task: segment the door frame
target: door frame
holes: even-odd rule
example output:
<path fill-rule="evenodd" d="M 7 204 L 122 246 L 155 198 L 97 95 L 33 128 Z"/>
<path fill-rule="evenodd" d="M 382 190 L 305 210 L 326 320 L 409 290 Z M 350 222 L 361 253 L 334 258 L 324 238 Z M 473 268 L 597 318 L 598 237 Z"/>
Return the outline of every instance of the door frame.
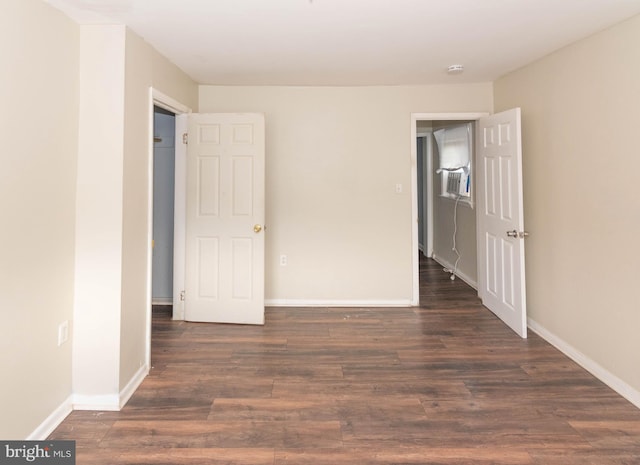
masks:
<path fill-rule="evenodd" d="M 419 275 L 419 248 L 418 213 L 417 150 L 417 142 L 416 140 L 418 135 L 417 126 L 417 121 L 459 120 L 476 121 L 481 118 L 491 114 L 485 111 L 484 112 L 436 113 L 411 113 L 411 182 L 412 204 L 412 296 L 411 303 L 414 307 L 419 305 L 420 288 Z M 433 187 L 431 181 L 431 176 L 428 179 L 428 205 L 433 206 Z M 427 217 L 427 230 L 433 232 L 433 216 L 431 212 Z M 432 156 L 427 158 L 429 173 L 433 170 Z M 481 195 L 477 190 L 475 195 Z M 477 271 L 482 274 L 482 269 Z"/>
<path fill-rule="evenodd" d="M 147 167 L 148 186 L 147 219 L 148 226 L 147 235 L 147 260 L 146 293 L 147 297 L 146 308 L 146 314 L 145 357 L 147 366 L 151 367 L 151 337 L 152 315 L 152 290 L 153 218 L 153 189 L 154 113 L 155 106 L 168 110 L 176 115 L 176 135 L 185 131 L 179 125 L 187 120 L 178 116 L 191 113 L 191 108 L 150 86 L 149 91 L 148 126 L 148 144 Z M 174 267 L 173 290 L 174 319 L 182 319 L 176 317 L 176 313 L 185 312 L 180 306 L 180 291 L 176 292 L 177 286 L 183 286 L 185 255 L 184 245 L 185 215 L 184 198 L 186 194 L 186 149 L 180 140 L 176 137 L 175 150 L 174 223 Z"/>
<path fill-rule="evenodd" d="M 416 172 L 418 179 L 421 174 L 423 178 L 423 191 L 422 195 L 424 204 L 423 208 L 427 211 L 427 215 L 423 218 L 423 227 L 425 231 L 426 239 L 424 246 L 423 254 L 430 257 L 433 253 L 433 199 L 431 194 L 433 187 L 433 180 L 431 176 L 425 176 L 426 173 L 431 173 L 433 168 L 433 150 L 432 129 L 427 130 L 421 129 L 416 133 L 416 140 L 423 137 L 423 152 L 422 173 Z M 418 222 L 423 212 L 418 211 Z M 418 236 L 418 243 L 425 238 Z M 427 198 L 424 198 L 424 192 L 427 192 Z M 416 157 L 418 155 L 416 150 Z M 418 196 L 421 194 L 417 192 Z"/>

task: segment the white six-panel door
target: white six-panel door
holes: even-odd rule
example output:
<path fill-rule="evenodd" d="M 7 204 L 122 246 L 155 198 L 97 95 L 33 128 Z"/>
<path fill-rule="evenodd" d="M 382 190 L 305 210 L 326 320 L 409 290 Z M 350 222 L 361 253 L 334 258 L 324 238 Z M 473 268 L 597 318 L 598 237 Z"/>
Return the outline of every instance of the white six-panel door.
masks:
<path fill-rule="evenodd" d="M 265 135 L 264 116 L 260 114 L 191 114 L 189 118 L 187 161 L 186 254 L 185 299 L 185 319 L 189 321 L 258 324 L 264 324 L 264 250 L 265 186 L 264 182 L 265 160 Z"/>
<path fill-rule="evenodd" d="M 520 109 L 518 108 L 479 119 L 478 124 L 476 171 L 477 175 L 478 209 L 478 281 L 479 294 L 484 304 L 518 334 L 525 339 L 527 335 L 526 297 L 525 281 L 524 235 Z"/>

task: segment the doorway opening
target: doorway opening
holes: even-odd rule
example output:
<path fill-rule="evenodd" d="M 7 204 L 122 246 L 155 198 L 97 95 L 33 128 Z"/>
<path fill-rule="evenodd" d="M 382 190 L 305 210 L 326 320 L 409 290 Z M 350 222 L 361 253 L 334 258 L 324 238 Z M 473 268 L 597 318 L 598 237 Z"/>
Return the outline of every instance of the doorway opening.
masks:
<path fill-rule="evenodd" d="M 192 112 L 190 108 L 151 87 L 149 93 L 148 121 L 149 149 L 147 158 L 148 186 L 147 216 L 148 220 L 147 241 L 148 246 L 147 255 L 147 291 L 146 332 L 145 341 L 147 366 L 151 366 L 151 340 L 152 316 L 154 301 L 164 304 L 171 303 L 173 319 L 181 319 L 184 310 L 180 303 L 180 292 L 175 289 L 183 289 L 184 245 L 184 170 L 186 151 L 183 144 L 178 143 L 176 135 L 181 134 L 186 124 L 186 117 L 181 115 Z M 166 262 L 161 272 L 154 268 L 154 216 L 159 213 L 154 212 L 156 188 L 154 163 L 155 135 L 155 121 L 157 112 L 168 117 L 173 114 L 173 122 L 174 134 L 166 136 L 158 136 L 164 140 L 160 144 L 167 144 L 166 137 L 173 137 L 173 186 L 170 190 L 164 189 L 163 197 L 173 195 L 173 223 L 167 228 L 173 228 L 173 244 L 167 253 L 171 256 L 172 270 L 167 270 Z M 166 295 L 160 300 L 154 291 L 154 281 L 161 282 L 166 286 L 166 276 L 162 278 L 154 276 L 162 273 L 172 275 L 172 289 L 170 293 L 163 291 Z M 165 166 L 168 171 L 172 168 Z"/>
<path fill-rule="evenodd" d="M 528 234 L 524 229 L 522 174 L 521 113 L 519 107 L 488 116 L 484 113 L 466 114 L 412 114 L 411 120 L 413 228 L 413 266 L 414 305 L 419 305 L 420 284 L 419 279 L 419 260 L 417 170 L 417 133 L 418 121 L 475 121 L 477 141 L 475 145 L 476 173 L 471 182 L 476 192 L 477 206 L 469 201 L 468 206 L 473 212 L 467 215 L 468 224 L 460 224 L 460 217 L 454 227 L 465 231 L 470 251 L 466 265 L 461 261 L 456 275 L 476 289 L 483 304 L 521 337 L 527 338 L 524 239 Z M 438 256 L 438 230 L 440 222 L 439 214 L 434 202 L 442 199 L 449 200 L 447 195 L 436 195 L 437 190 L 432 189 L 426 195 L 433 195 L 434 209 L 427 213 L 427 221 L 431 221 L 434 227 L 432 256 Z M 462 252 L 461 236 L 453 246 Z M 454 204 L 454 210 L 458 205 L 457 199 Z"/>
<path fill-rule="evenodd" d="M 420 256 L 434 258 L 445 270 L 455 271 L 455 275 L 477 290 L 476 213 L 472 202 L 460 202 L 458 196 L 448 196 L 441 173 L 436 173 L 438 166 L 437 146 L 433 133 L 444 127 L 448 127 L 467 122 L 474 128 L 477 119 L 489 115 L 486 113 L 413 113 L 411 121 L 413 210 L 413 305 L 420 305 Z M 470 173 L 470 188 L 475 190 L 474 174 Z"/>
<path fill-rule="evenodd" d="M 175 113 L 154 105 L 153 158 L 153 209 L 152 303 L 154 312 L 159 311 L 171 314 L 173 301 L 173 260 L 174 238 L 174 208 L 175 186 Z"/>

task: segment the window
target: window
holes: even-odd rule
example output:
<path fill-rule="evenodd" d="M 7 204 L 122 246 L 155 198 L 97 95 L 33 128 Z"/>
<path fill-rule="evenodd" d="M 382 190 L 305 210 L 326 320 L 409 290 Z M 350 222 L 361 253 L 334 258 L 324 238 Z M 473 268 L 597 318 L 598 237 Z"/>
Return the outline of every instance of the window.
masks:
<path fill-rule="evenodd" d="M 441 184 L 441 196 L 453 199 L 458 199 L 472 205 L 471 188 L 473 135 L 472 122 L 447 126 L 433 132 L 437 145 L 439 154 L 436 172 L 440 176 Z"/>

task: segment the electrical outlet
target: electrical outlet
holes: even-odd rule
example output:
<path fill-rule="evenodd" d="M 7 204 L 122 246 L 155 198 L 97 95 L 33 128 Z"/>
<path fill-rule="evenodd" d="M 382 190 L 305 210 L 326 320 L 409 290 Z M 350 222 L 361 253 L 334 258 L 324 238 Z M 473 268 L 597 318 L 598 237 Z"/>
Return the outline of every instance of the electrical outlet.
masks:
<path fill-rule="evenodd" d="M 286 266 L 287 264 L 287 255 L 283 255 L 285 254 L 281 255 L 280 256 L 280 265 L 282 266 Z"/>
<path fill-rule="evenodd" d="M 397 183 L 395 186 L 395 191 L 397 194 L 401 194 L 403 191 L 403 185 L 401 183 Z"/>
<path fill-rule="evenodd" d="M 68 320 L 63 322 L 58 326 L 58 346 L 60 346 L 65 343 L 68 339 L 69 325 Z"/>

